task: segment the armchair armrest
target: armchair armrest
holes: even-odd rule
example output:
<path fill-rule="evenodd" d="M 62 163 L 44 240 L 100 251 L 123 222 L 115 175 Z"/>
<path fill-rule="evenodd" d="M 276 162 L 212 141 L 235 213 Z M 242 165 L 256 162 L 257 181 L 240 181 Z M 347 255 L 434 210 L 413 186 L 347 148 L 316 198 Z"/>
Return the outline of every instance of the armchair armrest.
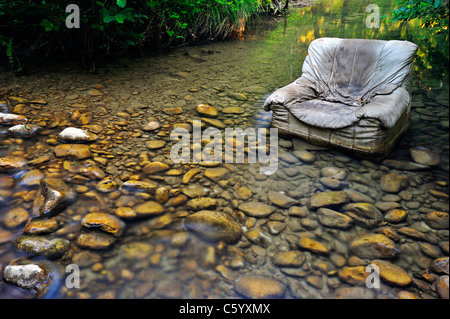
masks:
<path fill-rule="evenodd" d="M 299 77 L 296 81 L 285 86 L 277 90 L 270 95 L 265 101 L 264 106 L 265 111 L 270 111 L 270 106 L 274 104 L 278 104 L 285 105 L 294 102 L 301 102 L 315 98 L 317 94 L 312 85 L 310 81 L 303 77 Z"/>
<path fill-rule="evenodd" d="M 377 118 L 385 128 L 392 128 L 396 123 L 405 110 L 409 109 L 410 105 L 410 96 L 406 89 L 402 87 L 399 87 L 389 94 L 382 94 L 374 96 L 371 101 L 357 110 L 354 114 L 359 118 Z"/>

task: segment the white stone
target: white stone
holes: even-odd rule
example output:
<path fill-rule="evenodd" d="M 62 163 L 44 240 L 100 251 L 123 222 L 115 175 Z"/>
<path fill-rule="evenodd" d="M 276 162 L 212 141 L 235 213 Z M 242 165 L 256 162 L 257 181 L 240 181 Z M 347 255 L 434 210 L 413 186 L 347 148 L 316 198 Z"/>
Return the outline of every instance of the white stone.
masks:
<path fill-rule="evenodd" d="M 59 139 L 63 140 L 64 141 L 94 141 L 97 137 L 96 135 L 88 132 L 82 129 L 71 127 L 69 127 L 65 129 L 59 134 Z"/>
<path fill-rule="evenodd" d="M 41 282 L 45 281 L 46 275 L 45 271 L 37 265 L 33 264 L 26 265 L 9 265 L 4 268 L 3 275 L 4 279 L 22 288 L 29 289 L 36 287 Z"/>

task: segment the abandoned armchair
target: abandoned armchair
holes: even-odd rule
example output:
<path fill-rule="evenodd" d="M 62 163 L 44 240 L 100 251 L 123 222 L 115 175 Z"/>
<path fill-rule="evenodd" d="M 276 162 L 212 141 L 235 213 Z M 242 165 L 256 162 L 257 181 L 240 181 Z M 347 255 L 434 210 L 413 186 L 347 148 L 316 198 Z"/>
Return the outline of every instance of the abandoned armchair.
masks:
<path fill-rule="evenodd" d="M 356 39 L 321 38 L 312 41 L 308 49 L 308 54 L 303 64 L 301 77 L 294 82 L 277 90 L 268 97 L 264 104 L 265 111 L 273 110 L 272 126 L 279 129 L 280 134 L 298 136 L 313 144 L 324 146 L 343 148 L 374 159 L 382 159 L 388 155 L 409 125 L 411 101 L 410 94 L 410 87 L 414 58 L 417 46 L 411 42 L 394 40 L 389 41 Z"/>

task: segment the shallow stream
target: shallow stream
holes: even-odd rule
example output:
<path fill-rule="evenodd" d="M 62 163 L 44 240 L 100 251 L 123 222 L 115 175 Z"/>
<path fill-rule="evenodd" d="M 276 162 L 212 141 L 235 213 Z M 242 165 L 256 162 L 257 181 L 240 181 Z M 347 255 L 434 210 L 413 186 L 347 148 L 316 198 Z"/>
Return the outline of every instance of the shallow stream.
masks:
<path fill-rule="evenodd" d="M 124 58 L 97 64 L 97 73 L 84 72 L 76 65 L 43 65 L 22 78 L 7 72 L 0 73 L 0 91 L 9 90 L 0 99 L 10 113 L 27 116 L 29 125 L 41 126 L 41 130 L 28 139 L 6 135 L 6 126 L 0 126 L 0 157 L 13 156 L 27 161 L 21 170 L 0 174 L 0 268 L 16 263 L 40 263 L 57 274 L 47 297 L 55 298 L 218 298 L 267 297 L 290 298 L 390 298 L 401 297 L 440 298 L 435 280 L 442 275 L 434 266 L 436 259 L 446 257 L 448 276 L 448 217 L 449 121 L 448 62 L 440 57 L 449 47 L 427 51 L 417 37 L 424 32 L 415 23 L 387 24 L 383 20 L 379 29 L 366 27 L 368 1 L 335 0 L 318 2 L 309 7 L 292 9 L 289 17 L 267 18 L 257 22 L 240 38 L 194 46 L 179 47 L 169 53 L 134 59 Z M 262 105 L 269 93 L 299 78 L 309 43 L 319 37 L 339 37 L 410 40 L 420 46 L 415 65 L 412 93 L 411 125 L 385 163 L 376 162 L 337 150 L 316 148 L 289 137 L 279 138 L 279 168 L 274 175 L 259 174 L 259 164 L 225 163 L 212 167 L 206 163 L 173 164 L 170 159 L 170 149 L 177 142 L 169 139 L 174 127 L 192 129 L 192 120 L 206 118 L 196 112 L 196 105 L 207 104 L 219 112 L 207 126 L 248 129 L 270 126 L 270 113 L 263 112 Z M 43 177 L 61 180 L 76 193 L 76 201 L 50 218 L 57 223 L 43 223 L 39 237 L 64 239 L 70 242 L 60 256 L 34 258 L 13 242 L 23 235 L 27 222 L 36 217 L 40 206 L 40 181 Z M 375 226 L 366 227 L 337 215 L 339 220 L 325 220 L 311 205 L 312 195 L 335 190 L 353 204 L 370 203 L 369 213 L 382 216 Z M 55 149 L 61 144 L 57 135 L 66 127 L 82 128 L 96 134 L 98 139 L 76 153 L 74 147 L 72 157 L 55 156 Z M 190 220 L 191 228 L 186 225 L 186 218 L 201 210 L 217 211 L 233 218 L 232 225 L 220 225 L 226 234 L 207 228 L 201 218 Z M 393 245 L 385 255 L 367 256 L 355 247 L 358 240 L 374 233 L 390 240 L 387 244 L 380 239 L 374 245 Z M 366 288 L 364 268 L 375 259 L 389 261 L 379 289 Z M 428 148 L 439 156 L 439 164 L 418 170 L 410 155 L 410 149 L 417 146 Z M 0 298 L 33 298 L 37 293 L 0 281 Z M 394 174 L 407 180 L 396 192 L 382 191 L 381 184 L 385 174 Z M 73 263 L 80 269 L 79 288 L 67 286 L 65 267 Z M 84 219 L 88 213 L 107 213 L 117 218 L 104 220 L 105 228 Z M 378 1 L 381 15 L 388 14 L 394 8 L 390 1 Z M 345 215 L 348 211 L 340 206 L 330 208 Z"/>

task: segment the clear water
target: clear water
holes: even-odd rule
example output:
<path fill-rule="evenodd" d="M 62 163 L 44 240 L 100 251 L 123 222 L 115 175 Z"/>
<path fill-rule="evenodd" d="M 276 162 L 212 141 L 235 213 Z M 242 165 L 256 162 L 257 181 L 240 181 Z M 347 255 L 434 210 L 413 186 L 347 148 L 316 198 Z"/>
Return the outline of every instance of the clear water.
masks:
<path fill-rule="evenodd" d="M 50 235 L 71 240 L 71 248 L 63 258 L 47 262 L 55 267 L 76 264 L 80 266 L 80 288 L 66 288 L 63 279 L 56 283 L 55 292 L 46 297 L 58 298 L 242 298 L 235 290 L 235 279 L 248 275 L 260 275 L 274 279 L 286 287 L 283 298 L 336 298 L 340 289 L 353 286 L 337 278 L 337 272 L 350 264 L 349 243 L 359 236 L 382 231 L 385 226 L 394 231 L 401 227 L 409 227 L 426 233 L 426 240 L 399 234 L 396 243 L 400 253 L 392 262 L 412 276 L 428 268 L 433 258 L 423 253 L 420 246 L 428 242 L 441 258 L 447 254 L 439 247 L 448 241 L 448 230 L 431 229 L 424 222 L 425 213 L 435 210 L 448 212 L 448 57 L 448 45 L 430 51 L 417 38 L 425 32 L 414 23 L 381 25 L 380 29 L 368 29 L 365 24 L 367 1 L 319 1 L 310 7 L 293 9 L 287 18 L 267 18 L 256 22 L 243 37 L 223 42 L 181 47 L 170 52 L 137 59 L 126 58 L 97 64 L 97 73 L 89 74 L 74 65 L 51 64 L 34 69 L 31 75 L 17 78 L 6 72 L 0 74 L 1 89 L 10 89 L 10 95 L 21 96 L 30 100 L 43 99 L 47 104 L 30 104 L 20 111 L 33 123 L 44 127 L 40 134 L 29 139 L 6 137 L 5 128 L 0 131 L 0 156 L 13 155 L 33 159 L 48 155 L 49 160 L 37 167 L 44 175 L 61 178 L 78 191 L 78 201 L 55 217 L 61 229 Z M 218 119 L 230 127 L 268 127 L 271 115 L 262 111 L 262 103 L 269 93 L 299 78 L 309 42 L 319 37 L 337 37 L 410 40 L 421 46 L 416 59 L 412 98 L 412 121 L 409 129 L 388 158 L 410 162 L 409 149 L 414 146 L 428 147 L 440 155 L 440 165 L 420 171 L 397 170 L 335 150 L 310 150 L 315 157 L 314 163 L 281 161 L 277 174 L 266 176 L 258 174 L 258 165 L 242 164 L 224 165 L 232 172 L 226 184 L 214 183 L 199 173 L 187 184 L 201 186 L 205 196 L 217 198 L 216 210 L 231 213 L 245 231 L 259 229 L 265 239 L 258 244 L 243 236 L 234 246 L 206 242 L 184 228 L 184 217 L 193 212 L 184 205 L 174 206 L 165 202 L 163 215 L 156 217 L 126 221 L 124 232 L 108 250 L 90 250 L 77 247 L 76 240 L 82 231 L 80 221 L 87 213 L 99 211 L 113 213 L 119 207 L 134 207 L 143 201 L 155 199 L 126 189 L 103 194 L 96 189 L 98 181 L 81 178 L 63 167 L 64 159 L 54 157 L 54 139 L 65 126 L 81 127 L 80 123 L 72 120 L 77 111 L 93 115 L 87 128 L 98 129 L 99 141 L 90 146 L 94 156 L 100 159 L 96 164 L 109 176 L 122 181 L 133 179 L 152 181 L 172 192 L 173 198 L 185 185 L 181 184 L 182 175 L 169 176 L 164 173 L 148 176 L 142 172 L 143 153 L 152 161 L 167 161 L 172 143 L 169 136 L 174 123 L 187 123 L 200 117 L 194 109 L 198 103 L 208 104 L 219 110 L 232 106 L 242 107 L 246 112 L 238 115 L 219 113 Z M 296 199 L 299 206 L 307 206 L 310 196 L 327 188 L 319 182 L 321 167 L 339 167 L 347 172 L 347 188 L 370 196 L 379 208 L 387 203 L 407 210 L 408 218 L 400 224 L 386 224 L 374 229 L 355 226 L 346 231 L 327 228 L 318 223 L 315 211 L 309 210 L 306 217 L 289 216 L 289 209 L 279 208 L 268 218 L 250 218 L 236 208 L 247 200 L 269 203 L 267 194 L 271 190 L 282 192 Z M 11 228 L 7 227 L 4 216 L 14 208 L 21 207 L 31 213 L 38 186 L 20 186 L 19 175 L 0 174 L 0 262 L 1 268 L 17 260 L 42 260 L 16 249 L 12 241 L 23 233 L 24 224 Z M 302 237 L 311 237 L 325 244 L 331 252 L 327 256 L 304 251 L 306 260 L 295 277 L 272 263 L 275 252 L 291 249 L 299 250 L 295 243 Z M 425 286 L 414 283 L 402 289 L 384 282 L 379 290 L 368 289 L 358 297 L 375 298 L 393 298 L 403 289 L 425 298 L 439 298 L 428 283 L 422 280 Z M 390 171 L 408 175 L 409 183 L 402 196 L 389 196 L 380 189 L 378 175 Z M 35 293 L 0 282 L 0 298 L 33 298 Z M 140 129 L 153 116 L 161 123 L 161 128 L 150 133 Z M 168 143 L 162 149 L 148 150 L 146 141 L 163 139 Z M 388 14 L 394 8 L 390 1 L 378 1 L 381 15 Z M 287 137 L 279 146 L 280 154 L 293 152 Z M 244 201 L 237 191 L 244 186 L 251 190 L 251 197 Z M 196 165 L 171 164 L 170 168 L 185 172 Z M 184 111 L 178 115 L 167 115 L 163 110 L 180 106 Z M 244 93 L 249 100 L 241 101 L 229 97 L 227 93 Z M 273 221 L 283 223 L 282 231 L 275 234 L 270 228 Z M 137 248 L 134 254 L 129 250 L 135 242 L 145 243 L 145 248 Z M 98 85 L 103 96 L 93 96 L 88 92 Z M 429 190 L 441 191 L 441 196 L 433 196 Z M 87 161 L 75 161 L 76 165 L 83 165 Z"/>

